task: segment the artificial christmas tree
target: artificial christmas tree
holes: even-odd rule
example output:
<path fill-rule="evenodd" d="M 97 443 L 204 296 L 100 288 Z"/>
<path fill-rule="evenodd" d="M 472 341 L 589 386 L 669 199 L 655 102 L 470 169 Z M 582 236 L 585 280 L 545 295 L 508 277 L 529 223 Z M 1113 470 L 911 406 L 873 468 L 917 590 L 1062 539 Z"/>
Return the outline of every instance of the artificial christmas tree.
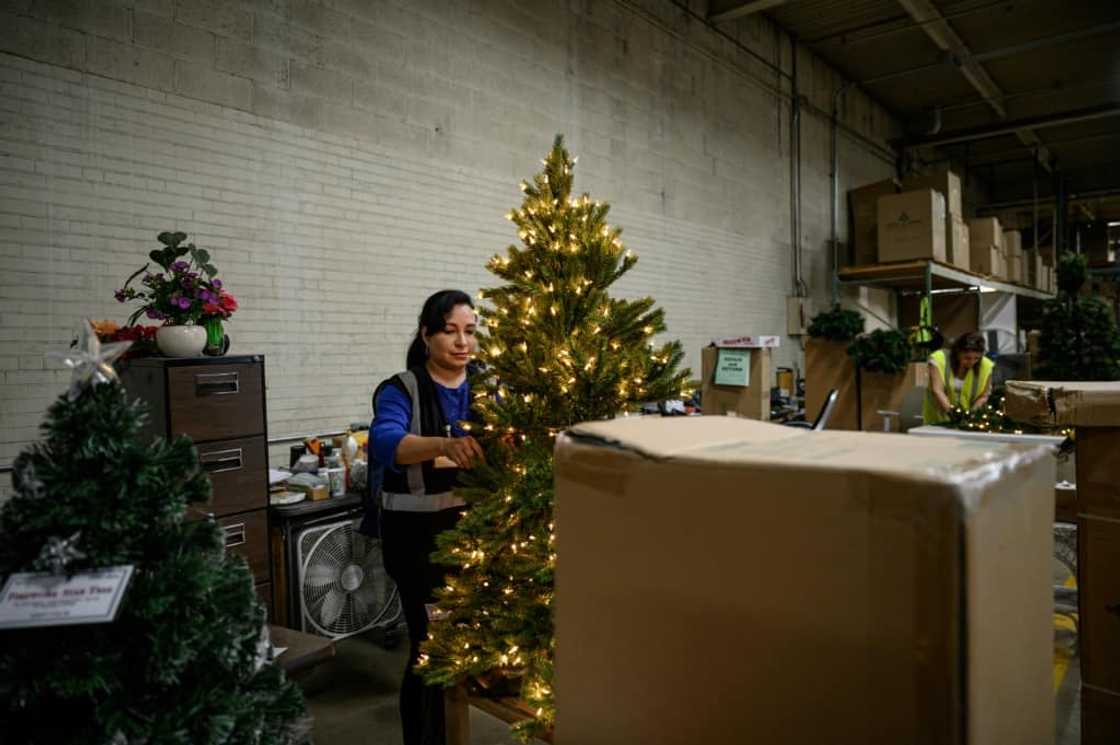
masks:
<path fill-rule="evenodd" d="M 1120 339 L 1114 311 L 1097 296 L 1080 294 L 1087 277 L 1087 264 L 1084 255 L 1065 253 L 1058 260 L 1058 293 L 1054 299 L 1046 301 L 1043 313 L 1039 343 L 1039 361 L 1034 378 L 1042 380 L 1065 381 L 1106 381 L 1120 379 Z"/>
<path fill-rule="evenodd" d="M 257 599 L 244 560 L 225 554 L 220 530 L 211 520 L 184 521 L 187 505 L 206 501 L 211 486 L 189 438 L 150 441 L 141 433 L 145 414 L 117 381 L 111 362 L 129 343 L 101 346 L 87 323 L 80 349 L 63 357 L 75 373 L 72 387 L 51 406 L 43 428 L 44 439 L 21 453 L 14 463 L 14 496 L 0 509 L 0 581 L 22 571 L 70 575 L 109 567 L 132 566 L 132 578 L 115 619 L 107 623 L 0 630 L 0 730 L 6 743 L 82 743 L 113 745 L 139 743 L 259 745 L 301 742 L 306 733 L 306 713 L 300 692 L 267 657 L 268 645 L 263 608 Z"/>
<path fill-rule="evenodd" d="M 478 358 L 485 370 L 471 381 L 478 420 L 472 430 L 486 449 L 486 464 L 467 474 L 461 494 L 471 505 L 456 529 L 441 536 L 437 556 L 452 572 L 438 599 L 440 618 L 434 621 L 420 661 L 428 681 L 451 685 L 469 676 L 519 679 L 520 694 L 537 716 L 517 729 L 524 737 L 551 727 L 554 716 L 551 687 L 553 652 L 552 596 L 557 547 L 553 538 L 553 450 L 556 434 L 574 423 L 613 417 L 646 402 L 682 397 L 689 372 L 678 368 L 684 353 L 677 341 L 654 346 L 652 336 L 665 330 L 664 315 L 651 298 L 628 300 L 611 298 L 608 288 L 635 265 L 636 257 L 622 246 L 619 229 L 605 223 L 609 205 L 571 194 L 574 164 L 558 136 L 540 174 L 521 188 L 526 193 L 521 208 L 508 213 L 523 244 L 491 259 L 488 269 L 506 284 L 478 293 L 489 302 L 481 308 L 485 329 L 478 338 Z"/>

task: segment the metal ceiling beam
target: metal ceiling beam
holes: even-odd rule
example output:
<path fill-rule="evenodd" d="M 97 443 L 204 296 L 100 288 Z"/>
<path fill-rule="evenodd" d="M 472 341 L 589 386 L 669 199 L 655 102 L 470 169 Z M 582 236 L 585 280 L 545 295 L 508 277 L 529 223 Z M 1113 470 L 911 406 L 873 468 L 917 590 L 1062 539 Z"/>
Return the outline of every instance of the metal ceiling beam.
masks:
<path fill-rule="evenodd" d="M 932 135 L 903 139 L 900 144 L 906 147 L 933 146 L 987 139 L 1013 133 L 1017 135 L 1023 131 L 1045 128 L 1116 116 L 1120 115 L 1120 102 L 1109 102 L 1100 105 L 1042 116 L 1007 121 L 994 125 L 968 128 Z"/>
<path fill-rule="evenodd" d="M 961 61 L 958 69 L 975 89 L 981 94 L 999 117 L 1005 120 L 1007 113 L 1002 101 L 1004 94 L 980 63 L 974 59 L 971 51 L 930 0 L 897 0 L 916 22 L 936 21 L 922 26 L 923 31 L 939 49 L 958 56 Z M 1051 170 L 1052 155 L 1029 127 L 1013 131 L 1021 142 L 1032 150 L 1039 162 L 1047 171 Z"/>
<path fill-rule="evenodd" d="M 713 23 L 722 23 L 737 19 L 781 5 L 789 0 L 753 0 L 721 12 L 709 15 L 708 20 Z"/>

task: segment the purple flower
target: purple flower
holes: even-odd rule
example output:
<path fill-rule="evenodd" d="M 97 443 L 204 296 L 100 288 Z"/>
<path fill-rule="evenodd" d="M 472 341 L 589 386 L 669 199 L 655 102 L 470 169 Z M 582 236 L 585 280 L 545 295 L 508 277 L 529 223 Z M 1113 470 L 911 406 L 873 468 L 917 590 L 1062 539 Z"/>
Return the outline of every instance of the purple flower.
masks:
<path fill-rule="evenodd" d="M 125 294 L 123 289 L 121 290 L 117 290 L 114 294 L 115 299 L 119 302 L 125 302 L 126 299 Z"/>
<path fill-rule="evenodd" d="M 189 264 L 187 262 L 179 260 L 171 264 L 171 270 L 175 272 L 185 272 L 189 268 Z"/>
<path fill-rule="evenodd" d="M 163 316 L 158 311 L 153 308 L 147 308 L 145 313 L 148 318 L 154 319 L 158 319 Z"/>
<path fill-rule="evenodd" d="M 189 308 L 191 304 L 190 299 L 184 297 L 180 297 L 177 301 L 178 308 L 185 310 Z"/>
<path fill-rule="evenodd" d="M 193 287 L 193 281 L 189 275 L 183 276 L 182 284 L 184 288 L 189 289 Z"/>
<path fill-rule="evenodd" d="M 211 280 L 211 284 L 214 289 L 219 289 L 223 286 L 221 280 L 215 278 Z"/>

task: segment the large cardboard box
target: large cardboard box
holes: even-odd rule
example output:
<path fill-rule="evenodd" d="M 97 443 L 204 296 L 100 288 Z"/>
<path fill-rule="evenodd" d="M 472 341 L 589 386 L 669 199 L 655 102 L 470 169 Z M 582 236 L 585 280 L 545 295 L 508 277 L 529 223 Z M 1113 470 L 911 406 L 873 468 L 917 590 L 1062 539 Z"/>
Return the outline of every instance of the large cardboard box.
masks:
<path fill-rule="evenodd" d="M 1005 410 L 1008 415 L 1017 420 L 1045 427 L 1120 427 L 1120 381 L 1098 382 L 1070 381 L 1008 381 L 1006 385 Z"/>
<path fill-rule="evenodd" d="M 859 402 L 856 381 L 856 370 L 853 360 L 847 353 L 848 344 L 809 337 L 805 347 L 805 410 L 808 421 L 813 422 L 821 410 L 829 392 L 834 389 L 838 391 L 838 398 L 827 425 L 827 429 L 846 430 L 858 430 Z"/>
<path fill-rule="evenodd" d="M 1120 610 L 1120 543 L 1120 521 L 1083 514 L 1078 522 L 1078 586 L 1081 617 L 1080 643 L 1082 659 L 1082 679 L 1084 684 L 1120 695 Z M 1079 503 L 1084 510 L 1084 503 L 1079 498 Z"/>
<path fill-rule="evenodd" d="M 769 743 L 801 744 L 934 743 L 941 745 L 1051 745 L 1054 731 L 1051 580 L 1054 460 L 1045 447 L 993 444 L 852 432 L 810 432 L 729 417 L 634 417 L 579 425 L 559 438 L 556 453 L 556 687 L 558 745 Z"/>
<path fill-rule="evenodd" d="M 946 262 L 946 214 L 943 195 L 931 189 L 925 189 L 880 197 L 878 205 L 878 257 L 880 262 L 886 262 L 921 259 L 930 259 Z"/>
<path fill-rule="evenodd" d="M 938 191 L 945 199 L 947 213 L 963 218 L 963 204 L 960 176 L 949 169 L 940 169 L 926 174 L 911 174 L 903 180 L 902 186 L 905 191 L 924 189 L 928 188 Z"/>
<path fill-rule="evenodd" d="M 1005 410 L 1012 418 L 1045 426 L 1075 427 L 1079 553 L 1078 572 L 1081 662 L 1083 685 L 1120 698 L 1120 381 L 1094 382 L 1008 381 L 1006 388 Z M 1097 701 L 1093 713 L 1093 728 L 1098 732 L 1109 731 L 1120 735 L 1120 708 Z M 1084 742 L 1120 742 L 1116 740 L 1085 739 Z"/>
<path fill-rule="evenodd" d="M 856 266 L 875 264 L 878 260 L 878 201 L 881 196 L 899 193 L 900 186 L 896 179 L 887 179 L 848 191 L 852 252 L 852 264 Z"/>
<path fill-rule="evenodd" d="M 965 271 L 971 271 L 970 236 L 968 226 L 959 216 L 949 213 L 946 220 L 946 257 L 948 262 Z"/>
<path fill-rule="evenodd" d="M 890 411 L 905 415 L 907 409 L 912 409 L 915 415 L 921 416 L 921 405 L 907 407 L 906 403 L 924 395 L 923 391 L 928 385 L 928 364 L 924 362 L 910 363 L 903 372 L 890 374 L 860 370 L 858 378 L 861 428 L 865 431 L 880 432 L 884 430 L 885 418 L 879 411 Z M 907 428 L 917 422 L 899 421 L 899 417 L 894 417 L 893 431 L 899 431 L 903 426 Z"/>
<path fill-rule="evenodd" d="M 1116 745 L 1120 740 L 1120 695 L 1094 689 L 1090 687 L 1083 687 L 1081 699 L 1081 745 Z"/>
<path fill-rule="evenodd" d="M 742 387 L 738 386 L 716 385 L 714 379 L 719 350 L 714 345 L 702 349 L 702 373 L 701 406 L 704 414 L 719 415 L 730 413 L 754 419 L 769 420 L 771 400 L 772 352 L 769 348 L 750 348 L 751 362 L 748 386 Z"/>

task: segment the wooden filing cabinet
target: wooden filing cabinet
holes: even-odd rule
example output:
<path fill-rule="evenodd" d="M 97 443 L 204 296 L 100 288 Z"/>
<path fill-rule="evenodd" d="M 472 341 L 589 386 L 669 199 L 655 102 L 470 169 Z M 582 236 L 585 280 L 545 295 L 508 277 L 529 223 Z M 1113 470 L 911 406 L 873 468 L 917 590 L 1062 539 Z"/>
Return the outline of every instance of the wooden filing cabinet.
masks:
<path fill-rule="evenodd" d="M 273 618 L 271 563 L 269 558 L 268 477 L 264 357 L 258 354 L 210 358 L 136 358 L 122 365 L 121 378 L 127 390 L 149 404 L 148 430 L 152 436 L 174 437 L 185 435 L 194 441 L 202 468 L 209 473 L 213 492 L 208 504 L 192 506 L 187 519 L 213 517 L 224 532 L 227 550 L 245 558 L 253 575 L 256 590 Z"/>

